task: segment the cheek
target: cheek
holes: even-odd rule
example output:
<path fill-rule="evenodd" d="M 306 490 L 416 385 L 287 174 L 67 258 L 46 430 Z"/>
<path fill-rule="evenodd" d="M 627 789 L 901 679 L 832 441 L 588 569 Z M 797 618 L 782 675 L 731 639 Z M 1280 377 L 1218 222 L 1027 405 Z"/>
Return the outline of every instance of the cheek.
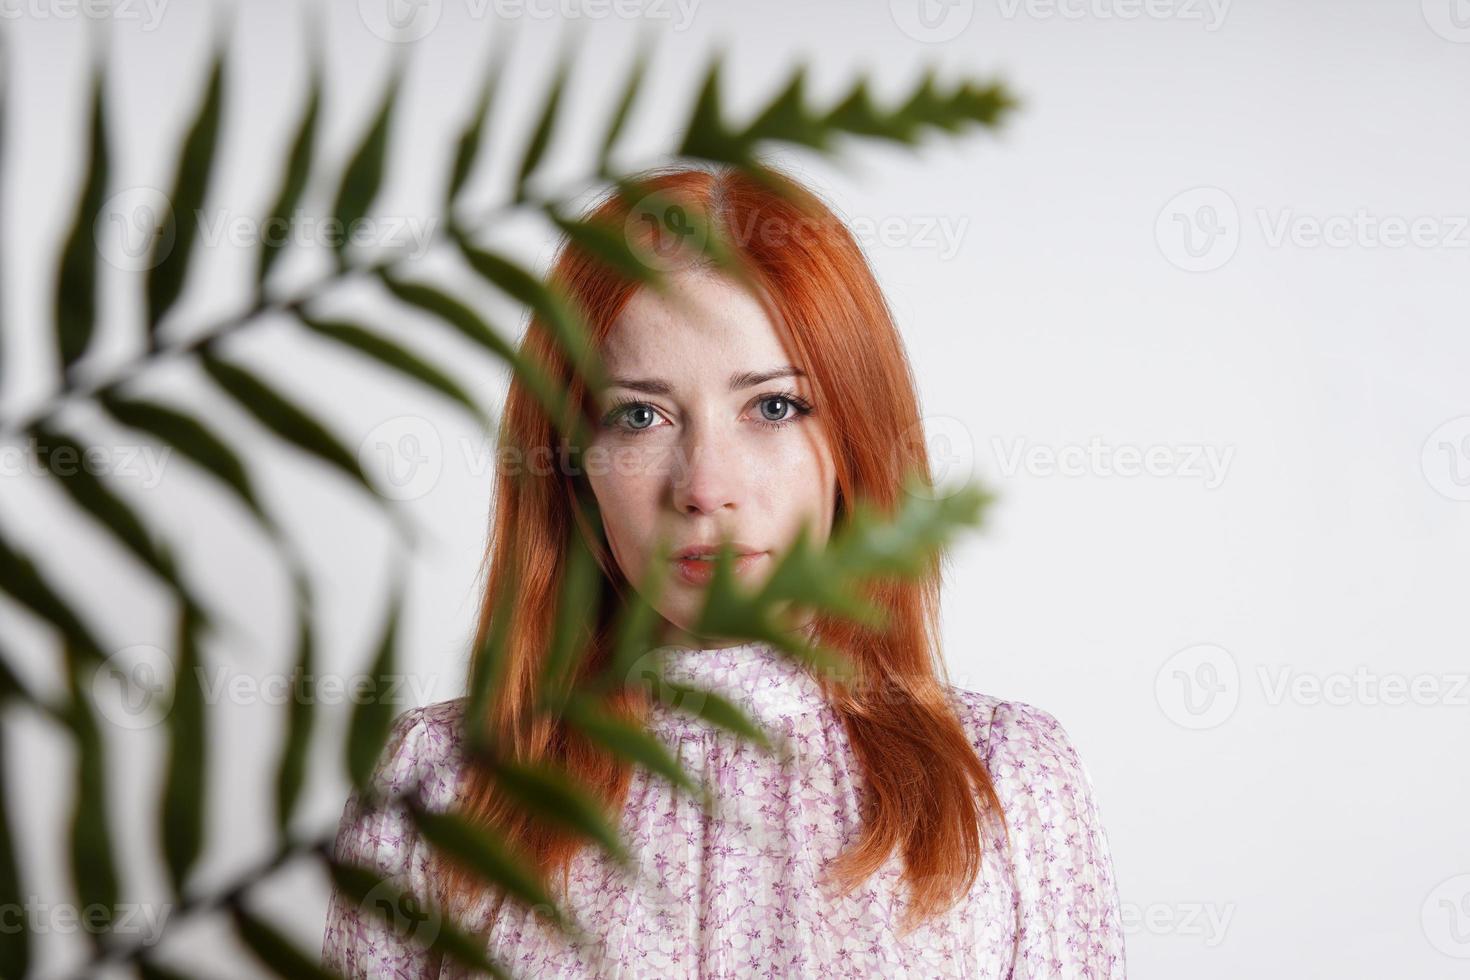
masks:
<path fill-rule="evenodd" d="M 657 517 L 657 501 L 658 485 L 656 480 L 640 473 L 619 472 L 615 467 L 598 471 L 589 469 L 588 478 L 613 555 L 626 576 L 633 579 L 640 575 L 646 559 L 644 551 L 651 539 Z"/>
<path fill-rule="evenodd" d="M 773 451 L 763 454 L 757 466 L 760 475 L 755 488 L 762 506 L 774 515 L 781 515 L 784 523 L 793 525 L 804 518 L 812 519 L 818 532 L 829 528 L 832 514 L 835 482 L 835 466 L 825 440 L 817 436 L 787 440 Z"/>

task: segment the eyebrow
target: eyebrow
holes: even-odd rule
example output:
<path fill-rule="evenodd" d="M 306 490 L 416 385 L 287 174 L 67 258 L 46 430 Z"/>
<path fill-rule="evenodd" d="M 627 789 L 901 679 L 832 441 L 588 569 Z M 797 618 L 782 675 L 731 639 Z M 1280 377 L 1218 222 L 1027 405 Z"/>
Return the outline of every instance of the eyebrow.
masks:
<path fill-rule="evenodd" d="M 780 378 L 787 377 L 806 378 L 805 373 L 797 368 L 788 365 L 769 370 L 756 372 L 741 372 L 731 375 L 729 382 L 729 390 L 733 392 L 752 387 Z M 611 378 L 608 382 L 608 387 L 620 387 L 655 395 L 670 395 L 675 390 L 670 383 L 661 379 Z"/>

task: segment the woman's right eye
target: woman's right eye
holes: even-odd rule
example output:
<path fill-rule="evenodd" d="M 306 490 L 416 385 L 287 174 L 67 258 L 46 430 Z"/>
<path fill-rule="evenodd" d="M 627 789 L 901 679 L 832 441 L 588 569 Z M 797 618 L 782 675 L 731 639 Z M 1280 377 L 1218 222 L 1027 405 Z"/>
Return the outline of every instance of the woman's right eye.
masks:
<path fill-rule="evenodd" d="M 605 418 L 605 423 L 610 427 L 635 434 L 640 433 L 654 427 L 658 419 L 658 413 L 653 407 L 645 403 L 630 400 L 613 406 Z"/>

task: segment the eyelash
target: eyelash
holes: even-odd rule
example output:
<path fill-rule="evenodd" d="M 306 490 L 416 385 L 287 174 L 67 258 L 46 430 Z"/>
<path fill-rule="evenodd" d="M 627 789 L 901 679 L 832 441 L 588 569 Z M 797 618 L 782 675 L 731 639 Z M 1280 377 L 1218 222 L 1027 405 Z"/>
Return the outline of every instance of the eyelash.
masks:
<path fill-rule="evenodd" d="M 779 391 L 763 394 L 756 399 L 756 404 L 769 400 L 779 399 L 790 403 L 795 410 L 794 414 L 787 418 L 776 422 L 758 420 L 757 424 L 772 430 L 783 428 L 811 414 L 814 408 L 808 401 L 788 391 Z M 652 406 L 636 398 L 625 397 L 615 400 L 604 418 L 604 425 L 637 436 L 656 427 L 651 425 L 644 428 L 632 428 L 618 424 L 620 419 L 630 407 L 646 407 L 656 411 Z"/>

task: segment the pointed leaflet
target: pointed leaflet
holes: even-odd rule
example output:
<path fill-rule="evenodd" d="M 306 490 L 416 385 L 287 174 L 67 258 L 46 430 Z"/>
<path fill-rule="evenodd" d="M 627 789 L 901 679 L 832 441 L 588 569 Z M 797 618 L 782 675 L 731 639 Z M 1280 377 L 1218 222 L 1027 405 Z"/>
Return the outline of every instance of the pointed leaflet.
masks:
<path fill-rule="evenodd" d="M 490 57 L 479 99 L 474 112 L 458 139 L 451 174 L 446 189 L 444 201 L 446 211 L 450 210 L 473 167 L 481 146 L 484 130 L 488 121 L 508 55 L 508 48 L 504 40 L 509 34 L 500 34 Z"/>
<path fill-rule="evenodd" d="M 723 53 L 718 53 L 711 59 L 703 84 L 694 104 L 683 142 L 677 153 L 684 156 L 736 163 L 746 163 L 749 159 L 749 147 L 727 129 L 722 117 L 720 77 L 723 65 Z"/>
<path fill-rule="evenodd" d="M 665 745 L 649 734 L 643 727 L 611 714 L 584 695 L 574 695 L 563 707 L 563 717 L 593 741 L 614 754 L 637 764 L 664 778 L 683 789 L 693 792 L 699 789 Z"/>
<path fill-rule="evenodd" d="M 19 910 L 26 907 L 26 894 L 20 873 L 10 821 L 9 807 L 12 801 L 17 802 L 25 798 L 19 785 L 12 785 L 6 767 L 7 754 L 5 718 L 0 712 L 0 909 Z M 30 953 L 30 930 L 26 928 L 2 928 L 0 932 L 0 975 L 8 977 L 24 977 L 29 969 Z M 0 710 L 4 707 L 3 693 L 0 693 Z M 5 669 L 1 662 L 0 669 Z"/>
<path fill-rule="evenodd" d="M 0 589 L 39 618 L 53 626 L 72 647 L 92 660 L 99 661 L 105 659 L 101 642 L 81 618 L 49 583 L 27 556 L 15 550 L 0 535 Z"/>
<path fill-rule="evenodd" d="M 395 58 L 390 76 L 372 123 L 357 148 L 346 168 L 333 205 L 333 214 L 339 223 L 340 236 L 334 244 L 340 264 L 353 232 L 367 214 L 381 187 L 387 150 L 387 140 L 393 112 L 402 80 L 402 60 Z"/>
<path fill-rule="evenodd" d="M 342 863 L 328 857 L 327 865 L 335 887 L 368 913 L 376 915 L 402 936 L 406 935 L 464 966 L 501 980 L 509 980 L 511 975 L 486 958 L 484 937 L 460 932 L 435 906 L 427 905 L 422 897 L 398 887 L 378 873 L 356 865 Z"/>
<path fill-rule="evenodd" d="M 98 247 L 95 237 L 95 225 L 104 202 L 109 173 L 109 156 L 104 91 L 106 70 L 99 64 L 94 69 L 89 146 L 83 157 L 88 160 L 86 173 L 62 255 L 55 296 L 56 336 L 59 361 L 65 372 L 84 354 L 94 335 L 97 322 L 97 265 Z"/>
<path fill-rule="evenodd" d="M 277 534 L 274 523 L 263 509 L 244 464 L 235 452 L 213 432 L 195 419 L 163 404 L 138 398 L 128 399 L 105 389 L 98 400 L 111 416 L 123 425 L 149 434 L 178 451 L 218 479 L 235 494 L 270 533 Z"/>
<path fill-rule="evenodd" d="M 139 957 L 136 962 L 140 980 L 191 980 L 191 978 L 172 969 L 152 961 L 145 957 Z"/>
<path fill-rule="evenodd" d="M 489 627 L 472 655 L 469 690 L 462 722 L 464 740 L 471 755 L 492 749 L 487 726 L 497 704 L 497 699 L 504 690 L 504 680 L 508 663 L 506 647 L 510 633 L 510 621 L 516 598 L 520 592 L 514 567 L 508 565 L 504 580 L 494 580 L 493 585 L 495 592 Z"/>
<path fill-rule="evenodd" d="M 529 906 L 549 908 L 556 919 L 562 916 L 550 896 L 533 874 L 529 873 L 530 861 L 526 856 L 512 853 L 508 845 L 489 829 L 454 812 L 433 812 L 422 805 L 410 794 L 405 799 L 406 806 L 417 830 L 432 846 L 471 867 L 487 882 L 500 887 Z"/>
<path fill-rule="evenodd" d="M 496 786 L 540 819 L 556 823 L 596 842 L 615 862 L 626 863 L 629 859 L 626 850 L 609 821 L 603 807 L 570 777 L 547 764 L 526 765 L 506 760 L 493 759 L 489 761 Z"/>
<path fill-rule="evenodd" d="M 175 895 L 182 898 L 188 873 L 199 856 L 203 835 L 205 782 L 206 708 L 200 675 L 199 622 L 186 606 L 180 611 L 176 634 L 177 660 L 175 667 L 173 697 L 166 719 L 169 747 L 165 784 L 162 800 L 161 845 Z"/>
<path fill-rule="evenodd" d="M 586 326 L 564 297 L 553 291 L 549 286 L 514 262 L 496 253 L 477 247 L 461 237 L 458 242 L 462 254 L 473 269 L 483 278 L 502 292 L 529 307 L 543 320 L 580 376 L 595 390 L 606 386 L 606 380 L 599 358 L 588 337 Z"/>
<path fill-rule="evenodd" d="M 211 378 L 242 408 L 279 437 L 342 472 L 381 502 L 381 497 L 350 451 L 320 423 L 250 371 L 223 359 L 206 347 L 199 360 Z"/>
<path fill-rule="evenodd" d="M 578 676 L 589 638 L 593 635 L 598 611 L 600 571 L 598 565 L 579 534 L 573 534 L 564 557 L 560 595 L 549 649 L 546 653 L 539 680 L 543 709 L 556 710 Z"/>
<path fill-rule="evenodd" d="M 384 336 L 374 333 L 348 322 L 311 317 L 298 307 L 295 311 L 299 320 L 313 332 L 359 352 L 400 373 L 419 382 L 456 402 L 482 422 L 488 421 L 484 412 L 458 382 L 413 352 Z"/>
<path fill-rule="evenodd" d="M 321 966 L 316 956 L 309 956 L 298 949 L 290 939 L 263 920 L 253 915 L 237 901 L 230 906 L 236 932 L 242 942 L 260 962 L 278 976 L 292 980 L 337 980 L 336 975 Z"/>
<path fill-rule="evenodd" d="M 395 593 L 378 642 L 377 652 L 369 674 L 372 696 L 364 698 L 354 707 L 347 737 L 347 770 L 354 786 L 361 789 L 368 785 L 376 763 L 385 746 L 392 727 L 395 706 L 384 692 L 398 689 L 394 683 L 396 634 L 402 601 L 401 593 Z"/>
<path fill-rule="evenodd" d="M 274 234 L 277 227 L 289 229 L 292 211 L 299 200 L 307 182 L 313 158 L 321 96 L 321 70 L 318 58 L 313 58 L 309 93 L 291 147 L 285 171 L 277 198 L 269 210 L 267 219 L 263 226 L 262 245 L 257 272 L 257 284 L 263 284 L 285 243 Z"/>
<path fill-rule="evenodd" d="M 549 205 L 544 209 L 548 217 L 578 249 L 596 258 L 609 269 L 635 282 L 644 283 L 662 279 L 660 270 L 644 261 L 631 246 L 626 232 L 621 225 L 611 225 L 604 221 L 567 218 L 559 213 L 554 206 Z"/>
<path fill-rule="evenodd" d="M 541 162 L 555 125 L 561 100 L 570 69 L 570 55 L 565 50 L 560 57 L 540 116 L 525 150 L 516 180 L 515 203 L 527 201 L 527 183 Z"/>
<path fill-rule="evenodd" d="M 170 555 L 154 542 L 131 505 L 115 494 L 87 465 L 88 449 L 44 422 L 39 422 L 28 431 L 34 438 L 33 450 L 36 459 L 58 482 L 75 503 L 87 512 L 122 544 L 176 591 L 181 599 L 202 613 L 202 607 L 179 576 Z"/>
<path fill-rule="evenodd" d="M 297 599 L 297 656 L 293 672 L 285 738 L 277 770 L 276 789 L 277 826 L 283 838 L 287 836 L 291 819 L 303 782 L 314 719 L 315 692 L 314 687 L 314 643 L 312 625 L 312 602 L 307 579 L 303 575 L 298 577 Z"/>
<path fill-rule="evenodd" d="M 71 702 L 70 723 L 76 746 L 75 792 L 70 827 L 71 872 L 79 907 L 101 906 L 104 921 L 97 924 L 105 929 L 118 906 L 119 887 L 109 826 L 103 745 L 90 702 L 90 672 L 84 677 L 81 657 L 68 644 L 65 657 Z M 88 929 L 95 943 L 100 944 L 106 932 Z"/>
<path fill-rule="evenodd" d="M 625 126 L 646 75 L 650 53 L 652 34 L 647 32 L 643 38 L 636 53 L 620 98 L 603 140 L 598 162 L 598 173 L 605 175 L 611 174 L 611 155 Z"/>
<path fill-rule="evenodd" d="M 224 69 L 224 53 L 221 49 L 214 56 L 203 101 L 185 137 L 168 203 L 174 227 L 173 238 L 155 233 L 147 286 L 147 319 L 150 347 L 158 347 L 157 331 L 160 321 L 182 292 L 198 227 L 198 215 L 205 201 L 216 149 L 221 111 Z"/>
<path fill-rule="evenodd" d="M 565 393 L 555 386 L 537 366 L 521 359 L 515 348 L 468 306 L 434 287 L 421 283 L 408 282 L 382 270 L 379 277 L 396 298 L 434 316 L 508 365 L 552 418 L 564 418 L 567 408 Z"/>
<path fill-rule="evenodd" d="M 828 131 L 806 110 L 804 94 L 805 66 L 798 66 L 787 85 L 747 127 L 740 138 L 743 143 L 752 144 L 761 140 L 777 140 L 804 145 L 823 151 L 829 146 Z"/>

